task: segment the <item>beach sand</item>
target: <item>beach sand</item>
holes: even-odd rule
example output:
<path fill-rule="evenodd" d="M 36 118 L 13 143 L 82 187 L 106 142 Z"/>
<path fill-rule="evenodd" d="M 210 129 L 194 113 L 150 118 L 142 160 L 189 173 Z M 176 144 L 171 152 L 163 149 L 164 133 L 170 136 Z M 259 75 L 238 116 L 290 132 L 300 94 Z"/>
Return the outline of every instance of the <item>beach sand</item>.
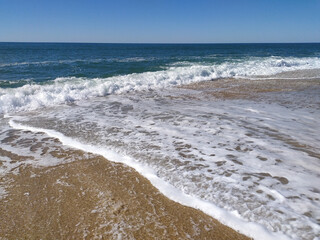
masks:
<path fill-rule="evenodd" d="M 39 142 L 34 137 L 18 144 L 30 144 L 30 151 L 42 149 L 44 155 L 60 159 L 71 159 L 65 163 L 49 167 L 37 167 L 33 165 L 23 163 L 27 161 L 37 161 L 0 148 L 0 154 L 18 163 L 16 168 L 9 173 L 1 177 L 1 181 L 5 187 L 6 194 L 0 201 L 0 239 L 167 239 L 248 239 L 247 237 L 227 227 L 200 211 L 195 209 L 183 206 L 166 198 L 143 177 L 134 170 L 122 164 L 111 162 L 99 156 L 72 149 L 62 148 L 61 143 L 56 139 L 52 145 L 52 139 L 44 138 Z M 181 88 L 190 89 L 195 93 L 185 97 L 206 96 L 213 101 L 227 99 L 248 99 L 258 101 L 276 101 L 281 104 L 290 104 L 290 99 L 283 102 L 284 97 L 279 98 L 275 96 L 291 91 L 309 91 L 320 86 L 320 80 L 247 80 L 221 79 L 221 80 L 196 83 Z M 21 134 L 20 130 L 10 130 L 7 138 L 1 141 L 6 144 L 13 143 L 16 134 Z"/>
<path fill-rule="evenodd" d="M 288 101 L 284 101 L 283 95 L 289 92 L 299 92 L 313 90 L 319 90 L 320 86 L 320 79 L 261 79 L 257 80 L 239 79 L 219 79 L 221 80 L 205 81 L 199 82 L 187 85 L 181 86 L 181 88 L 188 89 L 196 90 L 201 92 L 201 95 L 206 95 L 210 98 L 211 96 L 214 99 L 234 99 L 261 100 L 269 102 L 276 102 L 280 104 L 285 104 L 290 102 Z M 297 101 L 300 99 L 294 99 Z"/>
<path fill-rule="evenodd" d="M 75 161 L 51 167 L 32 167 L 28 165 L 21 165 L 12 173 L 7 175 L 0 180 L 6 184 L 6 197 L 0 201 L 0 239 L 189 239 L 246 239 L 248 238 L 227 227 L 198 210 L 183 206 L 168 199 L 155 188 L 143 177 L 134 170 L 122 164 L 110 162 L 102 157 L 74 150 L 64 150 L 58 146 L 61 144 L 57 140 L 53 150 L 45 153 L 55 158 L 65 158 L 72 155 Z M 28 159 L 2 149 L 0 152 L 2 156 L 7 156 L 13 161 L 23 162 Z M 41 142 L 33 142 L 31 148 L 40 148 L 46 144 L 45 140 Z M 15 129 L 10 133 L 14 138 Z"/>

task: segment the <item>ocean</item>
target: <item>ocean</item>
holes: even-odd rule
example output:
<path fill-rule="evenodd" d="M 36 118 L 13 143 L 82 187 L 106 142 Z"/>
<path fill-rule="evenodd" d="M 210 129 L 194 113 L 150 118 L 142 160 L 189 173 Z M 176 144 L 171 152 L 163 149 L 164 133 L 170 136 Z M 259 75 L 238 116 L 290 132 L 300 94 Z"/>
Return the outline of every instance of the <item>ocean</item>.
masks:
<path fill-rule="evenodd" d="M 246 235 L 259 239 L 317 239 L 320 234 L 320 71 L 320 43 L 293 44 L 100 44 L 78 43 L 0 43 L 0 149 L 21 156 L 28 156 L 29 160 L 18 162 L 7 156 L 0 156 L 0 177 L 13 173 L 19 174 L 19 167 L 29 165 L 37 167 L 56 166 L 76 160 L 70 156 L 56 159 L 43 153 L 45 148 L 50 148 L 50 143 L 32 150 L 33 143 L 42 141 L 43 136 L 59 140 L 63 146 L 100 155 L 111 161 L 123 163 L 133 168 L 151 182 L 162 194 L 179 203 L 198 209 Z M 0 202 L 8 196 L 7 181 L 0 182 Z"/>

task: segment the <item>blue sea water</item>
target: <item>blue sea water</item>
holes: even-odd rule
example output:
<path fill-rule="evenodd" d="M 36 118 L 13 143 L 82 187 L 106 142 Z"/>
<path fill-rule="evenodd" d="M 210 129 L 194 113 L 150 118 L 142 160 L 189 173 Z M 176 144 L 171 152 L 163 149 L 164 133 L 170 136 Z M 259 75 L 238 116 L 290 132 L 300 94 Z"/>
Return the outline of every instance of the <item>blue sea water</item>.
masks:
<path fill-rule="evenodd" d="M 57 104 L 125 91 L 146 89 L 170 86 L 227 77 L 244 77 L 265 76 L 293 70 L 320 68 L 320 44 L 315 43 L 305 44 L 97 44 L 75 43 L 0 43 L 0 109 L 2 113 L 46 106 L 52 103 Z M 15 93 L 23 91 L 24 101 L 12 95 L 8 88 L 17 89 Z M 40 90 L 43 95 L 37 96 Z M 55 87 L 49 86 L 56 83 Z M 71 88 L 68 92 L 66 88 Z"/>
<path fill-rule="evenodd" d="M 285 63 L 286 59 L 297 58 L 295 59 L 308 58 L 320 59 L 320 44 L 203 44 L 96 44 L 74 43 L 0 43 L 0 87 L 18 87 L 23 85 L 33 83 L 45 83 L 61 77 L 104 78 L 128 74 L 160 71 L 174 64 L 182 66 L 186 64 L 217 65 L 225 63 L 240 62 L 248 61 L 253 58 L 260 59 L 265 59 L 275 57 L 285 60 L 277 67 L 290 67 L 290 63 Z"/>
<path fill-rule="evenodd" d="M 172 200 L 199 209 L 238 230 L 257 239 L 316 239 L 320 232 L 320 190 L 317 181 L 320 175 L 319 116 L 320 43 L 298 44 L 97 44 L 75 43 L 0 43 L 0 137 L 14 136 L 12 144 L 1 142 L 0 149 L 26 155 L 34 153 L 34 159 L 42 159 L 42 163 L 31 161 L 25 164 L 51 166 L 56 164 L 52 157 L 30 151 L 31 147 L 22 143 L 29 137 L 35 145 L 39 140 L 36 133 L 41 132 L 58 139 L 67 146 L 102 155 L 110 160 L 127 164 L 149 179 L 151 183 Z M 282 101 L 227 100 L 217 101 L 200 93 L 174 88 L 186 84 L 220 79 L 222 78 L 253 80 L 273 80 L 278 82 L 298 79 L 308 81 L 309 90 L 298 92 L 279 88 L 285 93 L 265 95 Z M 17 168 L 16 163 L 0 156 L 0 174 L 6 174 Z M 0 200 L 2 190 L 0 184 Z"/>

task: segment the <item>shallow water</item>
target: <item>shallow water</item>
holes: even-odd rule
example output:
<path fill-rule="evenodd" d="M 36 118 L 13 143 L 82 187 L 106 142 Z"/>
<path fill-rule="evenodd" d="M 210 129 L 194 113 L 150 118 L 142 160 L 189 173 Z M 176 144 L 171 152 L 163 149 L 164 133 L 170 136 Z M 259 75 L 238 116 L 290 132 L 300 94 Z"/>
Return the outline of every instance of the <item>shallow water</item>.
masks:
<path fill-rule="evenodd" d="M 298 239 L 313 239 L 320 235 L 320 191 L 318 181 L 320 174 L 320 93 L 319 80 L 320 73 L 319 44 L 277 45 L 159 45 L 13 44 L 0 44 L 0 48 L 7 53 L 0 58 L 0 115 L 0 147 L 4 154 L 0 158 L 0 176 L 12 173 L 19 174 L 17 166 L 30 164 L 34 166 L 53 166 L 75 160 L 72 155 L 59 158 L 51 158 L 47 151 L 53 147 L 55 139 L 59 139 L 67 148 L 71 147 L 103 155 L 110 160 L 124 163 L 134 168 L 170 199 L 201 210 L 231 227 L 257 239 L 293 238 Z M 5 199 L 6 193 L 3 183 L 0 187 L 0 197 Z M 201 82 L 222 77 L 234 77 L 232 79 Z M 45 144 L 35 146 L 32 142 L 41 142 L 46 139 Z M 192 84 L 181 88 L 173 88 L 185 84 Z M 17 157 L 22 161 L 11 161 Z"/>
<path fill-rule="evenodd" d="M 320 175 L 319 121 L 320 111 L 309 106 L 319 103 L 319 90 L 309 89 L 304 92 L 287 92 L 281 97 L 287 99 L 285 104 L 277 101 L 266 103 L 273 97 L 268 95 L 258 101 L 237 99 L 231 100 L 223 100 L 211 99 L 196 90 L 172 89 L 165 91 L 153 91 L 111 96 L 78 103 L 77 105 L 63 106 L 25 114 L 12 118 L 15 122 L 41 129 L 49 129 L 54 130 L 85 146 L 92 146 L 126 156 L 138 163 L 141 168 L 147 168 L 139 172 L 148 176 L 148 169 L 152 169 L 156 176 L 173 186 L 178 191 L 205 201 L 232 213 L 233 218 L 261 224 L 271 232 L 283 233 L 292 238 L 314 239 L 320 232 L 320 189 L 317 183 Z M 312 102 L 293 104 L 299 99 L 299 95 L 308 95 Z M 214 216 L 225 223 L 229 221 L 223 217 Z M 240 227 L 247 228 L 243 222 Z"/>
<path fill-rule="evenodd" d="M 0 43 L 0 114 L 16 111 L 27 111 L 45 107 L 114 94 L 124 93 L 137 90 L 148 90 L 158 88 L 169 88 L 173 86 L 221 78 L 259 78 L 290 71 L 320 69 L 320 44 L 166 44 L 81 44 L 27 43 Z M 319 71 L 307 77 L 320 77 Z M 290 78 L 302 78 L 292 74 Z"/>

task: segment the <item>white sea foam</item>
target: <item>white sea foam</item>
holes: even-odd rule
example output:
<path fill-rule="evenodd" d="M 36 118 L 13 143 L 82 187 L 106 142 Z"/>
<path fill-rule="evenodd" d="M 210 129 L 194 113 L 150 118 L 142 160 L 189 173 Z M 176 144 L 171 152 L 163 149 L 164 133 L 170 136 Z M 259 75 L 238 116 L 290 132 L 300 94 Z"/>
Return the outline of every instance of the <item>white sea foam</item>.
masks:
<path fill-rule="evenodd" d="M 67 59 L 63 60 L 47 61 L 37 61 L 21 62 L 1 63 L 0 64 L 0 68 L 9 67 L 35 65 L 57 65 L 62 64 L 83 63 L 93 63 L 114 62 L 133 62 L 152 61 L 157 59 L 154 57 L 145 57 L 147 58 L 141 57 L 129 57 L 127 58 L 107 58 L 87 59 Z"/>
<path fill-rule="evenodd" d="M 80 59 L 76 59 L 74 60 L 66 60 L 48 61 L 38 61 L 22 62 L 18 62 L 4 63 L 0 64 L 0 67 L 10 67 L 19 66 L 36 65 L 49 65 L 64 64 L 68 64 L 76 62 L 87 62 L 87 60 Z M 102 61 L 99 59 L 91 59 L 90 61 L 94 62 L 98 61 Z"/>
<path fill-rule="evenodd" d="M 0 200 L 5 197 L 7 193 L 5 189 L 1 186 L 0 187 Z"/>
<path fill-rule="evenodd" d="M 289 71 L 303 69 L 313 69 L 320 68 L 320 58 L 281 58 L 271 57 L 269 58 L 251 58 L 245 61 L 237 62 L 226 62 L 221 64 L 209 65 L 203 65 L 195 64 L 191 66 L 169 67 L 165 70 L 161 71 L 140 73 L 104 78 L 97 78 L 89 79 L 85 78 L 67 77 L 57 78 L 56 80 L 45 85 L 39 85 L 35 84 L 25 85 L 19 88 L 9 89 L 4 89 L 0 88 L 0 113 L 7 113 L 11 112 L 33 110 L 42 107 L 49 106 L 97 97 L 137 90 L 144 90 L 162 88 L 166 88 L 172 86 L 220 78 L 233 77 L 237 78 L 276 74 L 285 71 Z"/>
<path fill-rule="evenodd" d="M 32 127 L 20 124 L 10 120 L 9 123 L 13 128 L 36 132 L 43 132 L 50 136 L 50 137 L 57 138 L 65 145 L 88 152 L 101 155 L 112 161 L 123 163 L 133 168 L 145 177 L 166 196 L 170 199 L 184 205 L 198 209 L 206 213 L 232 228 L 233 228 L 246 235 L 255 239 L 269 240 L 278 239 L 289 239 L 288 237 L 280 233 L 274 233 L 270 232 L 263 226 L 255 223 L 246 221 L 236 212 L 229 212 L 197 197 L 186 194 L 180 191 L 173 186 L 157 176 L 156 172 L 151 168 L 145 165 L 143 165 L 134 159 L 128 156 L 121 155 L 109 149 L 85 144 L 73 139 L 53 130 L 37 128 Z"/>
<path fill-rule="evenodd" d="M 154 57 L 147 57 L 149 58 L 141 57 L 131 57 L 129 58 L 115 59 L 115 61 L 120 62 L 137 62 L 148 61 L 152 61 L 157 59 Z"/>
<path fill-rule="evenodd" d="M 258 239 L 264 239 L 244 222 L 255 222 L 265 227 L 268 231 L 286 235 L 294 239 L 312 239 L 320 233 L 319 221 L 320 217 L 320 191 L 317 183 L 320 172 L 319 153 L 320 155 L 319 107 L 311 107 L 310 102 L 304 102 L 296 92 L 290 92 L 283 96 L 288 102 L 303 102 L 302 106 L 297 104 L 292 108 L 288 105 L 282 106 L 274 103 L 245 101 L 208 101 L 197 94 L 197 99 L 183 97 L 194 94 L 192 90 L 172 89 L 122 95 L 110 95 L 109 97 L 80 102 L 76 105 L 53 108 L 26 114 L 24 118 L 19 119 L 15 116 L 12 124 L 20 123 L 24 126 L 15 125 L 11 126 L 24 128 L 29 125 L 35 128 L 25 128 L 34 131 L 43 131 L 61 139 L 68 138 L 71 142 L 64 140 L 64 144 L 101 154 L 111 160 L 123 162 L 135 168 L 171 199 L 199 209 L 217 218 L 228 225 L 246 232 L 245 233 Z M 317 91 L 310 91 L 304 94 L 317 104 L 320 99 Z M 237 222 L 239 218 L 243 220 L 240 227 Z M 174 195 L 175 190 L 180 197 Z M 214 207 L 222 208 L 222 212 Z"/>

